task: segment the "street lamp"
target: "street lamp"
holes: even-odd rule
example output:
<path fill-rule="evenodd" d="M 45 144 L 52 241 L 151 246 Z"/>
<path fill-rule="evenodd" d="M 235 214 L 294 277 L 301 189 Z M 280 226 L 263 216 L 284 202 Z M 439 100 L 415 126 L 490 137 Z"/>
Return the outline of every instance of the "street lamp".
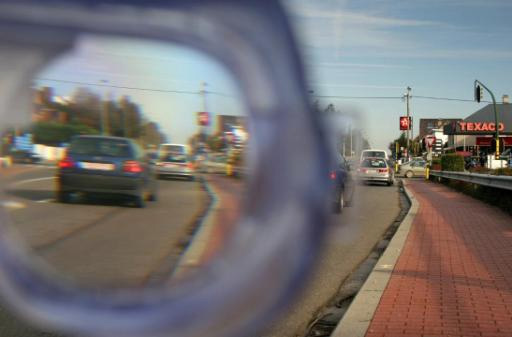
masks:
<path fill-rule="evenodd" d="M 491 90 L 486 87 L 483 83 L 478 80 L 474 80 L 474 87 L 475 99 L 479 104 L 483 96 L 483 92 L 482 88 L 489 92 L 491 96 L 493 102 L 493 106 L 495 117 L 495 140 L 496 148 L 495 159 L 499 159 L 500 155 L 500 150 L 499 127 L 499 122 L 497 110 L 495 97 Z"/>

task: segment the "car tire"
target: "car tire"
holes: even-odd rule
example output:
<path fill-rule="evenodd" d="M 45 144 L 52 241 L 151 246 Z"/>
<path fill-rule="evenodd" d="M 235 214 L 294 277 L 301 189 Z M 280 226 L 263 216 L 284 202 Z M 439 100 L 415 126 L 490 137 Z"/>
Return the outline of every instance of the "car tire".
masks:
<path fill-rule="evenodd" d="M 405 177 L 408 178 L 412 178 L 414 174 L 413 173 L 412 171 L 408 171 L 405 173 Z"/>
<path fill-rule="evenodd" d="M 334 213 L 339 214 L 343 213 L 343 209 L 345 206 L 344 194 L 342 190 L 341 192 L 336 203 L 334 205 Z"/>
<path fill-rule="evenodd" d="M 155 188 L 148 197 L 148 201 L 154 202 L 158 200 L 158 197 L 156 188 Z"/>
<path fill-rule="evenodd" d="M 136 208 L 145 208 L 146 206 L 146 196 L 144 191 L 141 191 L 138 195 L 134 197 L 134 204 Z"/>
<path fill-rule="evenodd" d="M 72 193 L 59 190 L 58 192 L 57 190 L 57 194 L 56 196 L 57 202 L 62 203 L 70 203 L 71 201 L 71 194 Z"/>

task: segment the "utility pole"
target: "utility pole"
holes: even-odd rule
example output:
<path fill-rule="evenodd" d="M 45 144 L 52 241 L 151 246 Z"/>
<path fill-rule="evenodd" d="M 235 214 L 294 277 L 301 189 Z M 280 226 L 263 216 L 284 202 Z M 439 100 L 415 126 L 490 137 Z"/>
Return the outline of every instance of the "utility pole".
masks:
<path fill-rule="evenodd" d="M 353 154 L 353 137 L 352 124 L 350 124 L 350 158 L 352 158 Z"/>
<path fill-rule="evenodd" d="M 109 115 L 108 111 L 108 107 L 110 99 L 110 95 L 108 92 L 105 96 L 105 101 L 104 101 L 101 113 L 100 122 L 101 134 L 104 135 L 108 135 L 109 133 L 109 123 L 108 119 Z M 101 80 L 101 81 L 105 86 L 108 82 L 108 80 Z M 125 132 L 126 131 L 123 131 L 123 136 Z"/>
<path fill-rule="evenodd" d="M 406 100 L 407 116 L 407 120 L 409 124 L 408 129 L 406 132 L 406 136 L 407 144 L 406 142 L 407 156 L 411 155 L 410 154 L 409 150 L 410 146 L 410 132 L 411 128 L 410 117 L 410 98 L 411 88 L 409 87 L 407 87 Z"/>

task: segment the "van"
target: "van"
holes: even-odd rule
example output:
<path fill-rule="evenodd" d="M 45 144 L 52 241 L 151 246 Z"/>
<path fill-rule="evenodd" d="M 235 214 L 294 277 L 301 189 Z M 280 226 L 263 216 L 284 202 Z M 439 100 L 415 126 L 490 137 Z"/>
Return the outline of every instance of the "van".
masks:
<path fill-rule="evenodd" d="M 166 144 L 160 144 L 160 145 L 158 149 L 158 157 L 161 158 L 169 154 L 188 155 L 187 146 L 183 144 L 174 144 L 168 143 Z"/>
<path fill-rule="evenodd" d="M 387 160 L 385 161 L 389 160 L 388 154 L 387 151 L 383 150 L 373 149 L 366 149 L 368 150 L 363 150 L 361 154 L 360 161 L 361 162 L 366 158 L 381 158 Z"/>

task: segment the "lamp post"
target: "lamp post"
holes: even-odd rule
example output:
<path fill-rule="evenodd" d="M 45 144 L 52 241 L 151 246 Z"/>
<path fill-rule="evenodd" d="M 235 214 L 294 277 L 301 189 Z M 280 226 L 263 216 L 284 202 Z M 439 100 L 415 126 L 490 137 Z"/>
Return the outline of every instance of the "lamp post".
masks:
<path fill-rule="evenodd" d="M 495 97 L 491 90 L 486 87 L 483 83 L 478 80 L 474 80 L 474 89 L 475 99 L 479 104 L 483 96 L 483 92 L 482 88 L 486 90 L 491 96 L 493 103 L 493 107 L 495 118 L 495 140 L 496 148 L 495 159 L 499 159 L 500 155 L 500 150 L 499 127 L 499 120 L 497 110 Z"/>

